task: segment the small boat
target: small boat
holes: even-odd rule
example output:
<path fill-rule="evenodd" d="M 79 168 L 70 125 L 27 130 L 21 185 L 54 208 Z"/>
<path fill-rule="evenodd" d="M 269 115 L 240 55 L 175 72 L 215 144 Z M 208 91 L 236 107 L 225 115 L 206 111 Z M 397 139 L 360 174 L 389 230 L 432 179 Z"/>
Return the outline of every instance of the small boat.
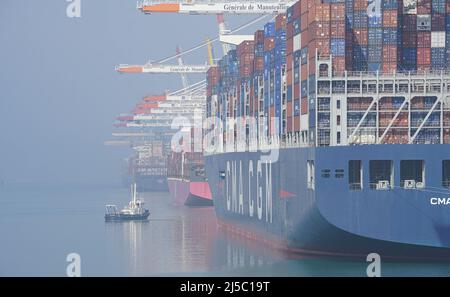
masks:
<path fill-rule="evenodd" d="M 147 220 L 150 214 L 149 210 L 144 208 L 145 203 L 143 199 L 137 198 L 136 185 L 135 183 L 131 185 L 131 189 L 132 199 L 126 207 L 119 212 L 116 205 L 106 205 L 105 221 L 131 221 L 136 220 L 140 221 Z"/>

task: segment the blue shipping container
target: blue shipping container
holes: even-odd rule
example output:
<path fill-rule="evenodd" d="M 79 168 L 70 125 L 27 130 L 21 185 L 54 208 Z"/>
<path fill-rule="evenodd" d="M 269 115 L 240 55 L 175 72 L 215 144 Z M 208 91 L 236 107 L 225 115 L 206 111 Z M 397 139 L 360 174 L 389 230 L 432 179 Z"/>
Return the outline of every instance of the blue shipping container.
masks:
<path fill-rule="evenodd" d="M 345 54 L 345 39 L 343 38 L 333 38 L 332 37 L 330 47 L 331 45 L 331 51 L 332 55 L 337 56 L 344 56 Z"/>
<path fill-rule="evenodd" d="M 275 36 L 275 23 L 273 22 L 268 22 L 270 23 L 266 23 L 264 27 L 264 37 L 271 37 Z"/>

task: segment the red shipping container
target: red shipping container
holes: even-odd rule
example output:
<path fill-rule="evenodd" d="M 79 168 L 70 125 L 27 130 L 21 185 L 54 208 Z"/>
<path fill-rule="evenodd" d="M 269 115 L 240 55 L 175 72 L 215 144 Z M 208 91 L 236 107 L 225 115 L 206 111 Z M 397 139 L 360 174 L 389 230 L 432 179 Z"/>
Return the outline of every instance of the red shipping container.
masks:
<path fill-rule="evenodd" d="M 431 14 L 431 0 L 417 0 L 417 14 Z"/>
<path fill-rule="evenodd" d="M 236 48 L 236 52 L 238 56 L 241 56 L 245 54 L 250 53 L 254 54 L 254 41 L 248 41 L 248 40 L 240 43 Z"/>
<path fill-rule="evenodd" d="M 279 14 L 276 16 L 275 23 L 275 28 L 277 31 L 286 27 L 286 14 Z"/>
<path fill-rule="evenodd" d="M 293 119 L 294 132 L 300 132 L 300 116 L 294 116 Z"/>
<path fill-rule="evenodd" d="M 309 35 L 310 35 L 308 30 L 304 30 L 306 31 L 301 32 L 301 43 L 303 46 L 308 44 L 310 40 Z"/>
<path fill-rule="evenodd" d="M 354 32 L 354 39 L 353 43 L 356 43 L 360 45 L 367 45 L 368 43 L 368 30 L 366 29 L 355 29 Z"/>
<path fill-rule="evenodd" d="M 330 34 L 332 38 L 345 38 L 345 21 L 331 21 L 330 26 Z"/>
<path fill-rule="evenodd" d="M 397 60 L 397 46 L 395 45 L 383 45 L 382 50 L 382 61 L 385 62 L 396 62 Z"/>
<path fill-rule="evenodd" d="M 300 12 L 302 16 L 303 19 L 303 14 L 307 14 L 308 10 L 308 0 L 303 0 L 299 1 L 300 3 Z"/>
<path fill-rule="evenodd" d="M 356 11 L 366 11 L 368 6 L 368 1 L 366 0 L 354 0 L 353 5 L 353 9 Z"/>
<path fill-rule="evenodd" d="M 286 113 L 288 118 L 292 116 L 293 114 L 293 101 L 289 101 L 291 102 L 287 102 L 286 109 Z"/>
<path fill-rule="evenodd" d="M 345 3 L 332 3 L 330 9 L 330 17 L 331 21 L 340 21 L 345 22 Z"/>
<path fill-rule="evenodd" d="M 301 101 L 300 106 L 301 104 L 301 114 L 303 115 L 308 114 L 308 98 L 302 98 Z"/>
<path fill-rule="evenodd" d="M 431 53 L 431 49 L 429 48 L 417 48 L 417 65 L 427 66 L 429 67 L 431 60 L 431 56 L 430 58 Z"/>
<path fill-rule="evenodd" d="M 293 88 L 293 99 L 295 100 L 300 98 L 300 83 L 294 83 Z"/>
<path fill-rule="evenodd" d="M 254 62 L 254 70 L 260 72 L 264 71 L 264 58 L 262 57 L 255 57 Z"/>
<path fill-rule="evenodd" d="M 291 86 L 293 82 L 293 78 L 292 76 L 293 72 L 292 69 L 287 69 L 286 74 L 286 82 L 288 86 Z"/>
<path fill-rule="evenodd" d="M 306 13 L 301 15 L 300 23 L 300 27 L 302 32 L 308 29 L 308 14 Z"/>
<path fill-rule="evenodd" d="M 286 57 L 286 66 L 288 70 L 292 69 L 293 67 L 293 55 L 291 54 L 287 54 Z"/>
<path fill-rule="evenodd" d="M 301 2 L 305 2 L 303 1 L 299 1 L 294 4 L 293 13 L 293 19 L 298 19 L 296 18 L 300 17 L 301 13 Z"/>
<path fill-rule="evenodd" d="M 308 63 L 309 73 L 307 74 L 308 76 L 314 74 L 315 74 L 315 60 L 314 58 L 310 58 Z M 302 80 L 304 80 L 303 77 Z"/>
<path fill-rule="evenodd" d="M 398 17 L 397 10 L 384 10 L 383 13 L 383 26 L 385 27 L 389 27 L 396 28 L 398 25 L 398 21 L 397 23 Z"/>
<path fill-rule="evenodd" d="M 343 75 L 345 70 L 345 57 L 334 57 L 332 66 L 333 72 L 336 75 Z"/>
<path fill-rule="evenodd" d="M 417 15 L 409 14 L 408 15 L 404 14 L 403 16 L 402 14 L 402 30 L 405 31 L 416 31 L 417 27 Z"/>
<path fill-rule="evenodd" d="M 431 32 L 417 32 L 417 46 L 418 48 L 425 47 L 431 47 Z"/>
<path fill-rule="evenodd" d="M 309 72 L 308 64 L 305 64 L 301 65 L 301 70 L 300 79 L 302 80 L 306 80 L 308 77 L 308 70 Z M 314 60 L 315 59 L 310 59 L 310 61 L 312 60 L 314 63 Z"/>
<path fill-rule="evenodd" d="M 382 72 L 384 73 L 391 74 L 395 71 L 397 70 L 397 63 L 395 62 L 383 62 L 382 65 Z"/>
<path fill-rule="evenodd" d="M 274 49 L 275 44 L 274 39 L 274 37 L 267 37 L 269 38 L 265 38 L 264 43 L 264 51 L 269 51 L 273 49 Z"/>
<path fill-rule="evenodd" d="M 255 43 L 261 44 L 264 43 L 264 30 L 257 30 L 254 34 Z"/>
<path fill-rule="evenodd" d="M 286 53 L 289 54 L 293 52 L 293 40 L 294 39 L 290 38 L 286 40 Z"/>
<path fill-rule="evenodd" d="M 431 15 L 431 30 L 434 31 L 445 31 L 445 14 L 435 13 Z"/>
<path fill-rule="evenodd" d="M 312 25 L 311 23 L 308 32 L 309 30 L 311 40 L 317 38 L 329 38 L 330 36 L 330 22 L 325 22 L 319 21 L 321 22 L 314 22 Z"/>
<path fill-rule="evenodd" d="M 287 39 L 291 39 L 293 37 L 294 33 L 294 24 L 292 23 L 288 23 L 286 26 L 286 37 Z"/>
<path fill-rule="evenodd" d="M 409 32 L 404 32 L 402 35 L 402 44 L 405 48 L 406 47 L 412 48 L 417 46 L 417 33 L 416 31 L 413 31 Z"/>
<path fill-rule="evenodd" d="M 309 51 L 308 53 L 310 58 L 315 56 L 315 49 L 317 49 L 317 53 L 321 56 L 328 56 L 330 53 L 330 39 L 328 38 L 318 38 L 311 42 L 310 41 L 310 46 L 308 50 Z"/>
<path fill-rule="evenodd" d="M 288 134 L 289 133 L 293 132 L 293 126 L 292 117 L 287 117 L 287 121 L 286 126 Z"/>

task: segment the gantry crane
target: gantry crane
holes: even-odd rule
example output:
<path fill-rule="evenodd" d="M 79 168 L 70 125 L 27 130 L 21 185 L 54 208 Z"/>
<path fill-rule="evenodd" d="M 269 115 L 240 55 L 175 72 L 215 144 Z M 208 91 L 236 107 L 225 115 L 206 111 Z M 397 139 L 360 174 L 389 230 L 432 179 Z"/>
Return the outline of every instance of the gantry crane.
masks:
<path fill-rule="evenodd" d="M 208 64 L 200 65 L 187 65 L 183 63 L 181 59 L 182 53 L 178 46 L 176 54 L 174 57 L 178 59 L 178 65 L 171 65 L 149 62 L 143 65 L 137 65 L 121 64 L 116 66 L 115 70 L 120 73 L 138 73 L 161 74 L 180 74 L 186 78 L 185 74 L 193 74 L 206 73 L 211 66 L 214 65 L 212 42 L 210 39 L 207 39 L 204 45 L 207 47 L 208 55 L 209 59 Z M 233 35 L 231 30 L 227 29 L 225 22 L 223 13 L 219 13 L 216 18 L 219 30 L 219 37 L 218 39 L 222 45 L 223 54 L 226 55 L 231 49 L 230 45 L 237 45 L 246 40 L 253 40 L 254 36 L 252 35 Z M 186 87 L 187 84 L 183 86 Z"/>
<path fill-rule="evenodd" d="M 137 9 L 146 14 L 157 13 L 175 13 L 198 14 L 214 14 L 223 13 L 246 14 L 263 14 L 284 13 L 290 5 L 291 6 L 296 2 L 292 0 L 270 0 L 248 1 L 229 1 L 219 0 L 215 1 L 207 0 L 143 0 L 138 2 Z"/>

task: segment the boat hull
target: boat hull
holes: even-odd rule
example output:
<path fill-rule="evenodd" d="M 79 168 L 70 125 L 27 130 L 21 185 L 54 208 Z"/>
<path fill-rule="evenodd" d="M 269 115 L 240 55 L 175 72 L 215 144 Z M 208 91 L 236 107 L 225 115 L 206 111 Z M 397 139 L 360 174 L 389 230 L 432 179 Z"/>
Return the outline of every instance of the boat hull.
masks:
<path fill-rule="evenodd" d="M 212 195 L 208 183 L 204 181 L 193 182 L 185 179 L 175 178 L 168 178 L 168 183 L 169 191 L 172 197 L 174 204 L 179 205 L 184 205 L 194 207 L 213 206 Z"/>
<path fill-rule="evenodd" d="M 105 216 L 105 220 L 106 222 L 117 221 L 147 221 L 150 214 L 148 210 L 147 209 L 144 213 L 140 214 L 133 214 L 135 215 L 127 214 L 106 214 Z"/>
<path fill-rule="evenodd" d="M 442 187 L 441 169 L 442 160 L 450 158 L 450 145 L 368 145 L 358 146 L 311 148 L 286 148 L 277 150 L 277 160 L 270 163 L 263 162 L 265 156 L 260 152 L 238 152 L 218 154 L 206 156 L 206 171 L 213 194 L 216 213 L 223 227 L 291 251 L 346 255 L 359 255 L 375 252 L 387 257 L 446 257 L 450 255 L 450 206 L 442 205 L 438 206 L 430 204 L 431 197 L 450 192 Z M 395 184 L 399 184 L 400 160 L 424 160 L 426 168 L 426 188 L 422 190 L 417 189 L 411 190 L 398 187 L 384 191 L 369 189 L 369 160 L 392 160 L 394 165 L 393 173 Z M 363 169 L 363 188 L 357 191 L 349 190 L 347 169 L 349 160 L 361 160 Z M 307 162 L 311 160 L 315 162 L 314 187 L 308 182 Z M 343 178 L 335 178 L 336 170 L 343 170 L 344 174 Z M 323 170 L 329 170 L 331 177 L 322 177 Z"/>
<path fill-rule="evenodd" d="M 137 185 L 137 191 L 142 192 L 158 192 L 167 191 L 168 189 L 167 180 L 166 176 L 157 176 L 143 175 L 139 175 L 135 177 L 135 181 Z"/>

